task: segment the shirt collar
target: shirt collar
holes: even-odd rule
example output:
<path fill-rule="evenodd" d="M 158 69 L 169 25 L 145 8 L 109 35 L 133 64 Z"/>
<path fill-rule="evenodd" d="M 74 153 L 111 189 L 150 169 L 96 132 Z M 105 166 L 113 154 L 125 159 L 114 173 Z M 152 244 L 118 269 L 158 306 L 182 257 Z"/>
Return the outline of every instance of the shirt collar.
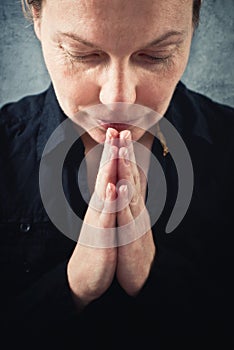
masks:
<path fill-rule="evenodd" d="M 189 91 L 183 83 L 179 82 L 176 88 L 165 116 L 176 128 L 183 139 L 190 139 L 192 136 L 200 138 L 207 142 L 211 144 L 213 143 L 211 135 L 209 129 L 206 117 L 202 109 L 201 101 L 199 99 L 199 95 L 193 92 Z"/>
<path fill-rule="evenodd" d="M 51 84 L 48 89 L 45 97 L 44 104 L 42 112 L 38 136 L 37 141 L 37 159 L 41 159 L 43 153 L 43 157 L 44 156 L 49 153 L 54 149 L 61 143 L 66 139 L 66 132 L 64 128 L 61 128 L 58 130 L 56 139 L 53 139 L 53 143 L 51 143 L 46 149 L 46 153 L 44 150 L 46 144 L 52 134 L 59 125 L 63 122 L 68 119 L 60 107 L 52 84 Z"/>

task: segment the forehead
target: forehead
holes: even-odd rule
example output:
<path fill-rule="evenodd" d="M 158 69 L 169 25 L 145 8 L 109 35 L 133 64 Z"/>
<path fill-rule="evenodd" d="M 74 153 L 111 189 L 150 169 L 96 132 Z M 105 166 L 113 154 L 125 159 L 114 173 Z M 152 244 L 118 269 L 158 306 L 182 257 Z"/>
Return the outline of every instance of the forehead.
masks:
<path fill-rule="evenodd" d="M 146 27 L 155 23 L 160 22 L 160 23 L 170 21 L 174 23 L 180 19 L 181 21 L 190 14 L 192 7 L 193 0 L 114 0 L 44 0 L 44 7 L 49 8 L 54 13 L 60 15 L 61 19 L 66 20 L 82 21 L 82 20 L 97 22 L 104 25 L 112 21 L 113 24 L 117 23 L 122 25 L 136 22 L 144 24 Z"/>
<path fill-rule="evenodd" d="M 158 36 L 163 35 L 166 30 L 181 30 L 185 31 L 192 24 L 192 0 L 101 0 L 45 0 L 44 7 L 45 16 L 47 16 L 48 24 L 50 28 L 74 33 L 92 41 L 92 37 L 95 37 L 95 43 L 99 45 L 105 41 L 107 45 L 113 43 L 113 40 L 118 41 L 131 38 L 131 40 L 138 41 L 142 39 L 146 42 L 155 39 L 151 36 Z"/>

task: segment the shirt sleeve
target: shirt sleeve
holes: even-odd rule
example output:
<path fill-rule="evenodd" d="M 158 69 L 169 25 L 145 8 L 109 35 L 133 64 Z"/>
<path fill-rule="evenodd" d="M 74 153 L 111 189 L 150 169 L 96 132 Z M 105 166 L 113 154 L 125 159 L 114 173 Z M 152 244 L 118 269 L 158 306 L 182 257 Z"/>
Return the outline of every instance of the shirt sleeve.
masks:
<path fill-rule="evenodd" d="M 67 266 L 67 261 L 64 261 L 50 271 L 45 274 L 38 280 L 23 292 L 15 297 L 11 297 L 4 307 L 4 311 L 2 314 L 6 328 L 8 328 L 20 322 L 21 327 L 33 327 L 38 325 L 42 326 L 46 329 L 51 323 L 56 324 L 60 324 L 68 321 L 78 316 L 80 312 L 74 302 L 67 278 L 67 274 L 66 270 Z"/>

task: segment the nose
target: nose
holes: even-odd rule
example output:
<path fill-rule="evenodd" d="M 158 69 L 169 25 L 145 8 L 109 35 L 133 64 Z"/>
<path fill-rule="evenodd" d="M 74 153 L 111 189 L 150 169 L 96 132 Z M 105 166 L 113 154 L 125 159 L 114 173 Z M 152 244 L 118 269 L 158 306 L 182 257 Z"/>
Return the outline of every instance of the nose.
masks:
<path fill-rule="evenodd" d="M 132 104 L 136 102 L 136 88 L 137 90 L 136 76 L 133 71 L 131 67 L 118 64 L 114 64 L 106 69 L 103 80 L 101 84 L 99 97 L 101 104 L 109 104 L 117 102 L 123 102 Z"/>

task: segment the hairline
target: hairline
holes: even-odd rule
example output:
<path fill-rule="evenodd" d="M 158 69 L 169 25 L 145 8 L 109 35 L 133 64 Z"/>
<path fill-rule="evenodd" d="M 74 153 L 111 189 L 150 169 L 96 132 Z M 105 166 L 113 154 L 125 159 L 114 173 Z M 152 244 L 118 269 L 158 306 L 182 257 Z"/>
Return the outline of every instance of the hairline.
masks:
<path fill-rule="evenodd" d="M 21 0 L 21 4 L 22 6 L 23 12 L 26 18 L 30 20 L 33 20 L 32 6 L 33 7 L 35 8 L 37 13 L 39 14 L 41 9 L 41 5 L 43 1 L 44 0 Z M 193 24 L 195 29 L 198 26 L 199 22 L 201 3 L 203 1 L 199 0 L 193 0 Z"/>

